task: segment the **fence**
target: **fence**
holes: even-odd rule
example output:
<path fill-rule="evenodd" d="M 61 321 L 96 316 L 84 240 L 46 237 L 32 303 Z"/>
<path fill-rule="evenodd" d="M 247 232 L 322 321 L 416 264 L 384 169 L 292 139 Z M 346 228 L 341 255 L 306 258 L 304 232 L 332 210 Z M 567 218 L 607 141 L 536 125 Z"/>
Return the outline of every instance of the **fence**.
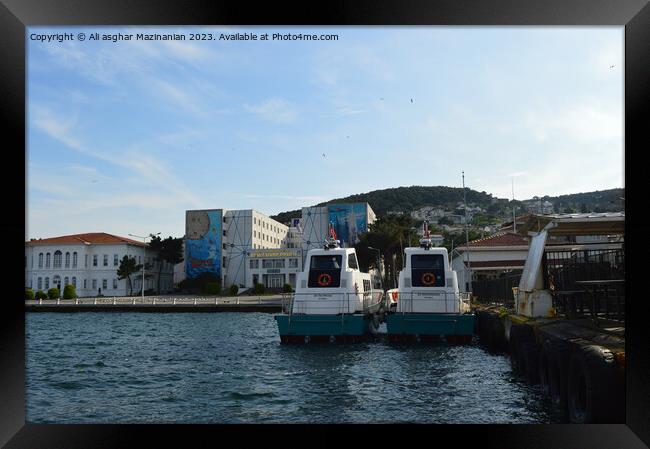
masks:
<path fill-rule="evenodd" d="M 506 307 L 514 307 L 514 302 L 513 287 L 518 287 L 521 276 L 520 273 L 515 275 L 507 275 L 498 279 L 475 281 L 472 282 L 472 292 L 475 297 L 478 297 L 478 301 L 485 303 L 491 303 L 500 304 Z"/>
<path fill-rule="evenodd" d="M 553 305 L 557 312 L 568 318 L 578 318 L 588 316 L 595 318 L 602 317 L 624 321 L 624 308 L 625 294 L 624 290 L 625 268 L 624 248 L 614 249 L 575 249 L 547 250 L 542 258 L 543 288 L 549 290 L 553 297 Z M 508 307 L 514 307 L 513 287 L 518 287 L 521 274 L 490 280 L 472 281 L 472 292 L 480 302 L 498 304 Z"/>
<path fill-rule="evenodd" d="M 625 265 L 624 248 L 610 249 L 586 250 L 581 249 L 555 250 L 545 252 L 543 258 L 544 288 L 549 290 L 553 297 L 553 305 L 558 312 L 569 318 L 578 318 L 589 316 L 595 319 L 602 318 L 615 319 L 621 321 L 625 321 L 624 310 L 625 293 L 624 291 Z"/>

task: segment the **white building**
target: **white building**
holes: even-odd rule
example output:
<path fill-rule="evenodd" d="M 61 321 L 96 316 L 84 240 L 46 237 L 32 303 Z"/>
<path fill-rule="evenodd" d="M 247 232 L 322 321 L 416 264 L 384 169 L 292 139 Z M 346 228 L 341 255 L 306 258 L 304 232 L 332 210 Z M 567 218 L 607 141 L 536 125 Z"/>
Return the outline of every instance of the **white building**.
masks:
<path fill-rule="evenodd" d="M 358 241 L 358 234 L 367 231 L 368 224 L 375 222 L 375 214 L 367 203 L 346 203 L 317 207 L 303 208 L 301 218 L 293 220 L 290 227 L 254 210 L 227 210 L 223 209 L 193 210 L 186 211 L 186 230 L 184 244 L 185 263 L 184 272 L 177 266 L 174 282 L 180 282 L 184 277 L 195 278 L 204 273 L 211 273 L 221 279 L 221 285 L 225 288 L 235 285 L 246 288 L 253 287 L 253 274 L 257 274 L 259 283 L 264 283 L 267 287 L 276 286 L 282 276 L 285 283 L 291 283 L 291 275 L 295 273 L 294 266 L 288 267 L 291 257 L 280 257 L 288 260 L 268 263 L 277 264 L 285 263 L 284 271 L 280 266 L 269 268 L 273 270 L 280 268 L 280 272 L 267 272 L 263 267 L 255 268 L 262 271 L 252 272 L 250 259 L 258 259 L 256 250 L 281 249 L 295 250 L 302 257 L 297 266 L 301 269 L 308 249 L 321 248 L 328 234 L 328 225 L 332 223 L 343 246 L 350 246 Z M 268 279 L 270 285 L 266 285 L 264 279 Z M 264 277 L 272 274 L 276 276 Z"/>
<path fill-rule="evenodd" d="M 100 294 L 107 296 L 122 296 L 130 294 L 130 290 L 127 279 L 118 279 L 117 271 L 121 260 L 125 256 L 134 257 L 138 264 L 143 263 L 143 248 L 145 262 L 151 265 L 151 272 L 145 272 L 145 290 L 158 288 L 158 274 L 162 264 L 160 283 L 161 292 L 170 292 L 173 287 L 173 266 L 166 262 L 158 262 L 151 251 L 147 250 L 142 242 L 105 233 L 87 233 L 42 239 L 33 239 L 25 243 L 25 286 L 36 291 L 41 290 L 45 292 L 50 288 L 59 287 L 62 294 L 64 286 L 70 283 L 76 287 L 77 296 L 81 297 L 94 296 Z M 141 292 L 142 274 L 138 273 L 131 276 L 133 294 Z"/>
<path fill-rule="evenodd" d="M 224 288 L 233 285 L 244 287 L 252 287 L 246 281 L 247 254 L 252 250 L 282 248 L 286 247 L 289 227 L 272 219 L 266 215 L 251 209 L 241 210 L 209 209 L 211 210 L 186 210 L 185 259 L 185 275 L 194 278 L 205 272 L 212 273 L 221 279 L 221 284 Z"/>
<path fill-rule="evenodd" d="M 262 249 L 248 251 L 248 261 L 246 275 L 246 285 L 254 285 L 258 283 L 262 284 L 268 288 L 281 288 L 287 283 L 291 285 L 295 290 L 297 273 L 302 271 L 302 249 Z"/>

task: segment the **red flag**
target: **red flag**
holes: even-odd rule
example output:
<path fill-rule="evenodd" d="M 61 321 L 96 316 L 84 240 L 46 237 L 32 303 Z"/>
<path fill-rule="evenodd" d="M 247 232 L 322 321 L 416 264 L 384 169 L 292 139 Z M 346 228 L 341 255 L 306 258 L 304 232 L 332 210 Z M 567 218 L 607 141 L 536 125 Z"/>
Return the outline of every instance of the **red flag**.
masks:
<path fill-rule="evenodd" d="M 330 222 L 330 233 L 331 237 L 335 240 L 337 239 L 336 233 L 332 224 Z"/>
<path fill-rule="evenodd" d="M 429 238 L 429 234 L 428 225 L 427 221 L 424 221 L 424 236 L 425 238 Z"/>

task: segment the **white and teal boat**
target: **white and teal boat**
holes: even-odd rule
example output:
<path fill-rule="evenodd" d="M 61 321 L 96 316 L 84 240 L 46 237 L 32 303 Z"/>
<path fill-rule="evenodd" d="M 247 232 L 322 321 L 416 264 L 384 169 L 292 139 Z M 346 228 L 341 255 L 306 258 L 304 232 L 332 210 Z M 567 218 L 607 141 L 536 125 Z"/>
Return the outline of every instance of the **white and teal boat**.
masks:
<path fill-rule="evenodd" d="M 282 343 L 295 342 L 301 343 L 318 342 L 362 341 L 377 332 L 382 313 L 383 290 L 373 288 L 371 275 L 360 271 L 354 248 L 341 248 L 333 229 L 329 229 L 331 235 L 326 241 L 323 249 L 310 249 L 306 258 L 303 272 L 298 274 L 296 291 L 284 300 L 283 313 L 275 316 Z"/>
<path fill-rule="evenodd" d="M 386 316 L 387 335 L 390 341 L 434 341 L 443 338 L 450 342 L 470 342 L 473 334 L 475 315 L 471 312 L 469 294 L 459 293 L 456 272 L 450 269 L 447 249 L 443 247 L 432 247 L 425 221 L 424 230 L 424 238 L 420 240 L 420 247 L 405 248 L 405 268 L 399 273 L 398 288 L 387 291 L 390 299 L 398 301 L 394 311 Z"/>

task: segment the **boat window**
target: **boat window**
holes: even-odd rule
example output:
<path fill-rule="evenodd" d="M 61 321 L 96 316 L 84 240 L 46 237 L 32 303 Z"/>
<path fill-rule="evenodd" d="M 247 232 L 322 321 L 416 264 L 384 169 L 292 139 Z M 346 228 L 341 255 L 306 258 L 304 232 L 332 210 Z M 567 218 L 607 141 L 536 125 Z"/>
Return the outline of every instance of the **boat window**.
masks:
<path fill-rule="evenodd" d="M 320 255 L 311 257 L 308 281 L 308 288 L 337 288 L 340 286 L 340 282 L 342 262 L 342 255 Z"/>
<path fill-rule="evenodd" d="M 311 261 L 310 270 L 340 270 L 341 267 L 342 257 L 341 255 L 331 256 L 312 256 Z"/>
<path fill-rule="evenodd" d="M 348 256 L 348 267 L 352 269 L 359 269 L 357 260 L 356 255 L 357 254 L 351 253 Z"/>
<path fill-rule="evenodd" d="M 444 269 L 444 261 L 442 255 L 437 255 L 433 254 L 429 255 L 418 255 L 416 254 L 411 256 L 411 267 L 418 269 L 426 269 L 424 268 L 433 269 Z"/>
<path fill-rule="evenodd" d="M 444 287 L 445 283 L 444 260 L 443 255 L 437 254 L 415 254 L 411 256 L 412 285 L 415 287 Z"/>

